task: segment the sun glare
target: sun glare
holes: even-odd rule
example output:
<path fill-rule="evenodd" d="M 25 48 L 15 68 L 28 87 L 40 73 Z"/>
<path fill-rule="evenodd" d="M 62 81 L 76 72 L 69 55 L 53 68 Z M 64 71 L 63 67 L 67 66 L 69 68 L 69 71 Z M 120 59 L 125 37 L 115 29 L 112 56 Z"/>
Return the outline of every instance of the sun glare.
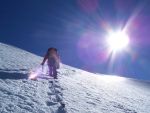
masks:
<path fill-rule="evenodd" d="M 102 79 L 107 82 L 111 83 L 112 82 L 119 82 L 127 80 L 125 78 L 113 75 L 104 75 L 106 76 L 102 76 Z"/>
<path fill-rule="evenodd" d="M 36 78 L 37 77 L 37 73 L 32 73 L 34 72 L 30 73 L 28 78 L 31 79 L 31 80 Z"/>
<path fill-rule="evenodd" d="M 112 32 L 108 35 L 107 39 L 107 43 L 109 48 L 112 52 L 116 52 L 124 49 L 128 46 L 129 42 L 129 38 L 127 34 L 123 32 Z"/>

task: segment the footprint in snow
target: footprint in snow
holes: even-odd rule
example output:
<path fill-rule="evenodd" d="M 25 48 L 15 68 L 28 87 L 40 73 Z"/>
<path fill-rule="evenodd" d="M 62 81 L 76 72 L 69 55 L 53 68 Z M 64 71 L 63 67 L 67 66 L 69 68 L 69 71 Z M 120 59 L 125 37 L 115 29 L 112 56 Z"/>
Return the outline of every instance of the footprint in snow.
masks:
<path fill-rule="evenodd" d="M 56 113 L 67 113 L 66 107 L 65 109 L 63 106 L 60 106 L 57 111 Z"/>
<path fill-rule="evenodd" d="M 58 104 L 57 102 L 47 101 L 46 104 L 48 106 L 50 106 Z"/>

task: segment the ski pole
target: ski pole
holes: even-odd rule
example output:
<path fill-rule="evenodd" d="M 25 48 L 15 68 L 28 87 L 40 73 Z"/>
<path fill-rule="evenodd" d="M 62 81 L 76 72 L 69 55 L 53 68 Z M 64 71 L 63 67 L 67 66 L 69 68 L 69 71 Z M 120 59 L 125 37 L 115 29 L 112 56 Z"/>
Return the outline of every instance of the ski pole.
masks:
<path fill-rule="evenodd" d="M 44 68 L 42 64 L 42 74 L 43 72 L 43 68 Z"/>

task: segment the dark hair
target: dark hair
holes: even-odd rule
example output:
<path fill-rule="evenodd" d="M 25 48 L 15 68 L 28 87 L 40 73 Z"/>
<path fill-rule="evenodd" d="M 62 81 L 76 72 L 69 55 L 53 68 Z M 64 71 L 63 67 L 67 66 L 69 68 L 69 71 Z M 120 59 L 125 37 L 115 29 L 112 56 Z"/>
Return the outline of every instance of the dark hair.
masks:
<path fill-rule="evenodd" d="M 47 51 L 49 51 L 53 50 L 57 52 L 57 49 L 52 47 L 47 49 L 49 50 Z"/>

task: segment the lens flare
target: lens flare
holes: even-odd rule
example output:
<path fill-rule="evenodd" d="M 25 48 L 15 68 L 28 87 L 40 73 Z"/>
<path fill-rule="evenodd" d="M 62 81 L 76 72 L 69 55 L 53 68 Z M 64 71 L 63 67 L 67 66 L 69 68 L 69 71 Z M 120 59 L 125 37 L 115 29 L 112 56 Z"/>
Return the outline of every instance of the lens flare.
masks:
<path fill-rule="evenodd" d="M 29 75 L 29 79 L 34 80 L 32 79 L 36 79 L 36 78 L 38 75 L 39 74 L 35 72 L 31 72 Z"/>
<path fill-rule="evenodd" d="M 129 38 L 127 34 L 123 32 L 111 32 L 107 38 L 107 43 L 109 47 L 109 48 L 112 52 L 116 52 L 124 49 L 128 46 L 129 42 Z"/>

